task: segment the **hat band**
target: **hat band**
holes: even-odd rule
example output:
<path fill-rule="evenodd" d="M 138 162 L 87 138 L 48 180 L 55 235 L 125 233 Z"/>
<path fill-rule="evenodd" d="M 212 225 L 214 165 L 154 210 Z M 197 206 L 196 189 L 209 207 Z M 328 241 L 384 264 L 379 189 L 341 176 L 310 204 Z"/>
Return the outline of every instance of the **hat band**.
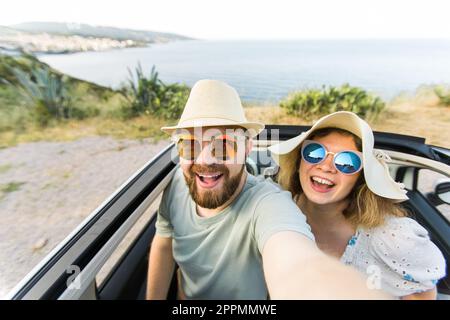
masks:
<path fill-rule="evenodd" d="M 245 119 L 239 120 L 235 120 L 228 118 L 218 116 L 214 116 L 212 117 L 195 117 L 181 120 L 178 125 L 183 125 L 183 123 L 191 121 L 193 121 L 205 119 L 219 119 L 233 122 L 234 123 L 242 123 L 249 122 Z"/>

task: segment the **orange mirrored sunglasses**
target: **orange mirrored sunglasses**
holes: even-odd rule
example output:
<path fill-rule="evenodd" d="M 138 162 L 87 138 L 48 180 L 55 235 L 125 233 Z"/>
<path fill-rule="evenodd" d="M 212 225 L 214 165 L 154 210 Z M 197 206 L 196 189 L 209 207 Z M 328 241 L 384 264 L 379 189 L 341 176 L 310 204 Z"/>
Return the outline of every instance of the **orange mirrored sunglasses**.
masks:
<path fill-rule="evenodd" d="M 238 137 L 224 134 L 225 135 L 214 136 L 207 140 L 204 139 L 202 140 L 197 137 L 193 135 L 182 135 L 177 137 L 176 144 L 178 152 L 181 158 L 191 161 L 195 160 L 198 157 L 202 150 L 202 141 L 208 141 L 209 143 L 210 151 L 213 157 L 220 161 L 225 161 L 234 159 L 236 157 L 238 149 L 238 142 L 239 138 L 246 138 L 242 136 Z"/>

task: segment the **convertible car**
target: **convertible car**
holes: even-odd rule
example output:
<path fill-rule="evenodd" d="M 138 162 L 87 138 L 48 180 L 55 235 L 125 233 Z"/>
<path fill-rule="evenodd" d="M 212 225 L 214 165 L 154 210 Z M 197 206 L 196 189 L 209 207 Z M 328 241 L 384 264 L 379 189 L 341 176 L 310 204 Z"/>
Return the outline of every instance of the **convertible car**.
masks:
<path fill-rule="evenodd" d="M 10 292 L 8 299 L 143 299 L 145 295 L 149 250 L 155 231 L 156 213 L 162 192 L 179 165 L 171 160 L 171 155 L 174 150 L 173 143 L 163 150 L 139 170 L 89 216 L 38 265 Z M 375 147 L 383 150 L 390 156 L 389 169 L 395 180 L 404 184 L 408 191 L 409 201 L 402 203 L 415 219 L 428 230 L 431 238 L 444 254 L 448 263 L 450 260 L 450 178 L 450 150 L 425 144 L 425 139 L 416 137 L 380 132 L 375 132 Z M 286 140 L 310 128 L 306 126 L 281 126 L 277 125 L 268 127 L 255 139 L 254 148 L 247 162 L 247 170 L 253 174 L 276 178 L 277 167 L 270 157 L 267 147 L 276 141 L 269 134 L 278 131 L 278 140 Z M 447 276 L 438 283 L 438 299 L 450 299 L 450 275 L 447 264 Z"/>

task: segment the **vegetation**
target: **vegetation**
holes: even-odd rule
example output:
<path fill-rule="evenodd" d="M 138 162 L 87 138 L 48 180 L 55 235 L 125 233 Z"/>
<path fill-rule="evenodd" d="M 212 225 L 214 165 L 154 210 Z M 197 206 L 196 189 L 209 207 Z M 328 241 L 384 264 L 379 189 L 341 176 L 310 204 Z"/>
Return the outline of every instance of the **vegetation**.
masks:
<path fill-rule="evenodd" d="M 70 140 L 87 134 L 134 138 L 161 137 L 160 126 L 174 123 L 179 118 L 189 93 L 189 88 L 181 84 L 166 84 L 161 81 L 154 67 L 147 78 L 139 64 L 134 75 L 130 70 L 130 78 L 124 87 L 117 91 L 64 75 L 51 68 L 31 55 L 24 54 L 18 57 L 0 55 L 0 148 L 27 141 L 48 140 Z"/>
<path fill-rule="evenodd" d="M 447 87 L 447 88 L 441 85 L 442 86 L 439 86 L 435 87 L 434 92 L 436 94 L 439 99 L 439 104 L 443 106 L 450 107 L 450 87 Z"/>
<path fill-rule="evenodd" d="M 189 93 L 189 88 L 181 84 L 165 84 L 159 78 L 158 72 L 154 68 L 146 76 L 140 64 L 133 71 L 129 70 L 129 80 L 120 90 L 114 90 L 61 74 L 33 56 L 25 55 L 13 56 L 0 55 L 0 149 L 20 143 L 40 140 L 61 141 L 73 140 L 88 135 L 107 135 L 119 138 L 144 139 L 150 137 L 158 139 L 166 136 L 159 130 L 162 126 L 176 123 L 182 111 Z M 340 87 L 324 87 L 320 90 L 312 89 L 292 93 L 280 103 L 281 109 L 277 106 L 253 107 L 247 103 L 245 109 L 249 120 L 267 123 L 294 124 L 310 124 L 312 119 L 334 111 L 347 110 L 355 112 L 366 119 L 379 130 L 401 132 L 422 136 L 430 136 L 430 142 L 441 145 L 448 145 L 449 138 L 444 133 L 450 120 L 448 110 L 437 105 L 449 105 L 449 89 L 443 86 L 424 86 L 419 88 L 414 96 L 403 96 L 390 102 L 386 108 L 382 100 L 359 88 L 352 87 L 347 84 Z M 7 171 L 10 167 L 0 167 L 0 173 Z M 432 122 L 436 130 L 432 131 L 428 124 Z M 382 112 L 381 117 L 370 117 Z"/>
<path fill-rule="evenodd" d="M 12 70 L 19 84 L 19 86 L 32 107 L 37 120 L 40 124 L 45 125 L 53 118 L 60 119 L 67 119 L 72 117 L 70 95 L 69 97 L 63 76 L 51 73 L 49 69 L 43 68 L 39 68 L 31 71 L 31 73 L 27 73 L 19 69 L 14 69 Z"/>
<path fill-rule="evenodd" d="M 20 182 L 9 182 L 11 183 L 4 184 L 0 184 L 0 200 L 1 200 L 9 193 L 14 192 L 20 190 L 20 187 L 26 183 Z"/>
<path fill-rule="evenodd" d="M 12 165 L 11 164 L 8 164 L 4 165 L 0 165 L 0 174 L 4 173 L 8 171 L 12 168 Z"/>
<path fill-rule="evenodd" d="M 20 189 L 20 186 L 24 184 L 23 182 L 12 182 L 5 185 L 3 185 L 0 187 L 0 191 L 7 193 L 16 191 Z"/>
<path fill-rule="evenodd" d="M 357 87 L 351 87 L 348 83 L 340 87 L 328 87 L 323 86 L 321 90 L 317 89 L 310 89 L 291 93 L 288 97 L 281 101 L 280 107 L 285 109 L 289 115 L 299 116 L 305 119 L 309 119 L 313 117 L 320 116 L 338 111 L 350 111 L 355 113 L 364 118 L 376 117 L 385 107 L 385 103 L 380 98 L 368 93 L 364 90 Z"/>
<path fill-rule="evenodd" d="M 14 128 L 23 129 L 25 124 L 36 123 L 43 127 L 62 120 L 73 119 L 82 119 L 100 114 L 100 105 L 115 94 L 112 90 L 76 79 L 60 73 L 41 62 L 31 55 L 24 55 L 16 57 L 0 55 L 0 132 Z"/>
<path fill-rule="evenodd" d="M 166 119 L 177 119 L 181 114 L 188 97 L 190 88 L 181 84 L 174 84 L 166 85 L 160 80 L 154 66 L 148 78 L 144 74 L 142 67 L 139 63 L 134 74 L 128 68 L 129 74 L 128 85 L 122 89 L 122 93 L 129 103 L 122 108 L 124 117 L 130 118 L 144 114 L 149 114 Z"/>

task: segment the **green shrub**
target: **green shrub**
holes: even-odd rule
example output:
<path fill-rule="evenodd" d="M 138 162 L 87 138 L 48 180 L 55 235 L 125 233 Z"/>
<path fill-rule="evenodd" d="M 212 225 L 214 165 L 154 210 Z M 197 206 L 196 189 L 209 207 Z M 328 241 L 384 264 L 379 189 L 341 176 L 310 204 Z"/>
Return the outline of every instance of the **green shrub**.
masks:
<path fill-rule="evenodd" d="M 9 84 L 19 84 L 13 71 L 15 69 L 19 69 L 23 71 L 28 73 L 34 68 L 38 65 L 44 65 L 33 56 L 25 53 L 18 57 L 5 55 L 0 54 L 0 83 L 4 84 L 8 83 Z"/>
<path fill-rule="evenodd" d="M 33 117 L 31 113 L 26 110 L 17 108 L 12 108 L 8 110 L 0 110 L 0 132 L 11 131 L 20 132 L 24 130 L 32 120 Z"/>
<path fill-rule="evenodd" d="M 155 114 L 160 117 L 167 119 L 177 119 L 180 117 L 189 96 L 190 88 L 183 84 L 176 84 L 165 85 L 161 88 L 160 95 L 160 103 L 159 108 L 156 109 Z"/>
<path fill-rule="evenodd" d="M 321 90 L 317 89 L 310 89 L 302 91 L 293 92 L 286 98 L 280 102 L 280 107 L 286 109 L 288 114 L 303 117 L 301 118 L 309 119 L 313 117 L 320 116 L 338 111 L 350 111 L 355 113 L 364 118 L 375 117 L 384 109 L 385 104 L 380 98 L 373 95 L 358 87 L 352 87 L 347 84 L 345 84 L 340 87 L 327 87 L 323 86 Z"/>
<path fill-rule="evenodd" d="M 64 81 L 63 76 L 51 73 L 50 69 L 38 67 L 39 68 L 32 69 L 31 72 L 26 72 L 18 68 L 13 68 L 12 72 L 17 80 L 17 87 L 20 88 L 24 96 L 30 103 L 36 116 L 37 122 L 42 125 L 46 125 L 52 118 L 61 119 L 67 119 L 71 117 L 70 99 Z"/>
<path fill-rule="evenodd" d="M 81 119 L 99 116 L 101 111 L 106 115 L 112 100 L 114 109 L 118 103 L 117 98 L 123 99 L 119 93 L 107 88 L 88 82 L 82 81 L 60 73 L 31 55 L 24 54 L 20 56 L 12 56 L 0 55 L 0 131 L 26 127 L 27 122 L 35 122 L 42 126 L 65 119 Z"/>
<path fill-rule="evenodd" d="M 174 119 L 180 116 L 189 94 L 189 87 L 182 84 L 164 84 L 159 78 L 154 65 L 148 78 L 144 74 L 142 67 L 139 63 L 134 74 L 128 69 L 130 76 L 127 83 L 121 91 L 127 101 L 122 110 L 123 115 L 125 118 L 138 116 L 144 114 L 150 114 L 167 119 Z"/>
<path fill-rule="evenodd" d="M 14 87 L 13 87 L 9 85 L 4 85 L 0 84 L 0 110 L 8 110 L 16 106 L 20 106 L 23 105 L 22 100 L 23 100 L 21 96 Z"/>
<path fill-rule="evenodd" d="M 446 88 L 443 86 L 438 86 L 434 88 L 434 91 L 437 96 L 438 96 L 439 100 L 439 104 L 445 106 L 450 107 L 450 88 Z"/>

